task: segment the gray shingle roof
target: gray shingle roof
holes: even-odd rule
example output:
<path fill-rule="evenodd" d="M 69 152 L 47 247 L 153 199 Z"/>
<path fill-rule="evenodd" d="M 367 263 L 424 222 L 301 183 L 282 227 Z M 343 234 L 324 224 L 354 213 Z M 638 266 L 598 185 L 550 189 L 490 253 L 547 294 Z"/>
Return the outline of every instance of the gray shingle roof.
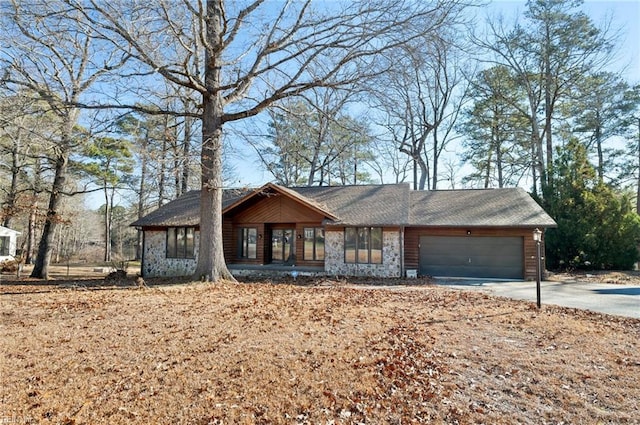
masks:
<path fill-rule="evenodd" d="M 149 227 L 156 226 L 160 227 L 181 226 L 195 226 L 199 225 L 200 219 L 200 190 L 196 190 L 188 192 L 179 198 L 169 202 L 156 210 L 141 218 L 132 223 L 131 226 L 140 227 Z M 223 192 L 223 209 L 247 194 L 248 190 L 244 189 L 230 189 Z"/>
<path fill-rule="evenodd" d="M 410 195 L 411 205 L 410 224 L 424 226 L 455 227 L 459 226 L 472 227 L 555 227 L 556 223 L 537 203 L 528 193 L 521 188 L 505 188 L 501 189 L 446 190 L 442 191 L 412 191 Z"/>
<path fill-rule="evenodd" d="M 289 196 L 295 196 L 300 202 L 306 202 L 315 208 L 333 214 L 327 220 L 328 224 L 352 226 L 388 226 L 489 227 L 555 227 L 555 223 L 533 199 L 522 188 L 471 190 L 411 191 L 408 184 L 284 188 L 270 183 L 271 188 L 280 189 Z M 139 227 L 194 226 L 199 224 L 200 191 L 192 191 L 131 224 Z M 240 206 L 242 197 L 255 195 L 256 191 L 231 189 L 225 191 L 223 198 L 223 209 L 235 204 Z"/>
<path fill-rule="evenodd" d="M 315 187 L 303 187 L 290 189 L 299 193 L 305 197 L 313 199 L 330 211 L 334 212 L 337 217 L 332 223 L 343 225 L 367 225 L 371 226 L 392 225 L 400 225 L 407 222 L 409 215 L 408 207 L 409 197 L 409 184 L 399 184 L 397 185 L 371 185 L 349 186 Z"/>

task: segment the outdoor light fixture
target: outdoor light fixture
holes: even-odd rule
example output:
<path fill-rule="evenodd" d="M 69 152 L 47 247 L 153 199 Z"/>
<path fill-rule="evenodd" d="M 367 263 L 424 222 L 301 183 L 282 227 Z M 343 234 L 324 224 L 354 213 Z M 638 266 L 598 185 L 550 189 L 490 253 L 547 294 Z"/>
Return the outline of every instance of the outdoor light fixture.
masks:
<path fill-rule="evenodd" d="M 536 244 L 536 283 L 537 305 L 538 310 L 541 308 L 541 273 L 542 269 L 541 260 L 541 255 L 542 231 L 537 228 L 533 229 L 533 239 Z"/>
<path fill-rule="evenodd" d="M 542 231 L 537 228 L 533 230 L 533 240 L 536 242 L 541 242 L 542 238 Z"/>

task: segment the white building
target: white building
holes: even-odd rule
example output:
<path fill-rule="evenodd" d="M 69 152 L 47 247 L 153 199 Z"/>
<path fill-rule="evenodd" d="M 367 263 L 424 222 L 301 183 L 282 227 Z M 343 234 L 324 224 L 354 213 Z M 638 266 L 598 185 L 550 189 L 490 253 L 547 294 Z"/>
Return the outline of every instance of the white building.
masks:
<path fill-rule="evenodd" d="M 17 238 L 20 233 L 14 230 L 1 226 L 0 227 L 0 262 L 10 259 L 14 258 L 16 254 L 17 242 Z"/>

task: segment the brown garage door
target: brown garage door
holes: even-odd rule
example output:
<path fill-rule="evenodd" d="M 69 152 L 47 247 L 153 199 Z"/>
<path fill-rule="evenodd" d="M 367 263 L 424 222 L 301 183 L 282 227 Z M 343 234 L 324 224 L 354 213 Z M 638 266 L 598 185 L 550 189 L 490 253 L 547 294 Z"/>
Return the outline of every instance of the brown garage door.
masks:
<path fill-rule="evenodd" d="M 523 279 L 523 237 L 476 237 L 472 236 L 460 237 L 436 236 L 421 236 L 420 241 L 420 256 L 419 271 L 421 275 L 459 277 L 518 279 Z"/>

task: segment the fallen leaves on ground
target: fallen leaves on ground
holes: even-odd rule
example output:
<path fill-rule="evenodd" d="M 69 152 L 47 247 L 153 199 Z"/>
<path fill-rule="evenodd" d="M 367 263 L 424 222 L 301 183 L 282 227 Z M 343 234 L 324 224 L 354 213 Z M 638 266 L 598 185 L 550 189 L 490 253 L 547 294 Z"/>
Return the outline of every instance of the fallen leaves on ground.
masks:
<path fill-rule="evenodd" d="M 227 424 L 234 423 L 336 424 L 439 423 L 457 424 L 566 423 L 640 423 L 640 321 L 557 307 L 544 307 L 539 312 L 533 304 L 427 285 L 400 288 L 357 288 L 327 281 L 318 286 L 264 283 L 181 284 L 138 289 L 70 286 L 1 286 L 1 398 L 3 419 L 35 423 L 88 424 Z"/>

